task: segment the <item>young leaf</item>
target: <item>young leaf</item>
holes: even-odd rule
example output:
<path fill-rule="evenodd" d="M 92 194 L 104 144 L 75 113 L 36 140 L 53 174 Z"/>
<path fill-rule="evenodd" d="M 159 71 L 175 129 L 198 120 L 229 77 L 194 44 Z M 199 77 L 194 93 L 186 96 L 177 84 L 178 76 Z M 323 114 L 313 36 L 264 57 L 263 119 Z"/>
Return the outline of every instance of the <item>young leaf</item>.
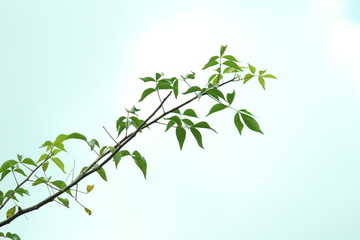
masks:
<path fill-rule="evenodd" d="M 6 218 L 9 218 L 14 215 L 16 210 L 16 206 L 15 206 L 11 208 L 6 212 Z"/>
<path fill-rule="evenodd" d="M 216 104 L 211 108 L 209 112 L 206 116 L 207 116 L 215 112 L 217 112 L 222 110 L 228 107 L 228 106 L 225 105 L 221 103 L 217 103 L 219 104 Z"/>
<path fill-rule="evenodd" d="M 144 90 L 140 99 L 138 102 L 140 102 L 144 100 L 148 95 L 155 91 L 157 91 L 153 88 L 149 88 L 145 90 Z"/>
<path fill-rule="evenodd" d="M 255 119 L 250 116 L 246 115 L 247 114 L 240 113 L 242 118 L 244 121 L 247 127 L 252 130 L 260 133 L 263 134 L 263 133 L 260 128 L 259 125 Z"/>
<path fill-rule="evenodd" d="M 223 94 L 219 89 L 215 88 L 211 89 L 210 88 L 207 92 L 208 95 L 212 96 L 218 100 L 219 100 L 219 97 L 225 100 L 225 98 Z"/>
<path fill-rule="evenodd" d="M 256 70 L 257 69 L 253 66 L 249 64 L 248 65 L 250 70 L 252 74 L 255 74 Z"/>
<path fill-rule="evenodd" d="M 100 168 L 97 172 L 104 181 L 107 181 L 107 178 L 105 170 L 102 168 Z"/>
<path fill-rule="evenodd" d="M 184 111 L 183 114 L 184 115 L 191 116 L 192 117 L 196 117 L 197 118 L 196 112 L 192 109 L 188 109 Z"/>
<path fill-rule="evenodd" d="M 176 130 L 176 136 L 179 143 L 180 149 L 181 151 L 183 147 L 183 146 L 186 136 L 186 130 L 182 127 L 177 127 Z"/>
<path fill-rule="evenodd" d="M 193 93 L 191 92 L 201 91 L 201 88 L 197 86 L 193 86 L 189 88 L 186 92 L 182 93 L 182 94 L 186 95 L 185 94 Z"/>
<path fill-rule="evenodd" d="M 244 126 L 242 122 L 241 121 L 239 113 L 236 113 L 234 117 L 234 123 L 240 135 L 242 134 L 242 131 Z"/>
<path fill-rule="evenodd" d="M 88 185 L 86 189 L 88 194 L 90 192 L 94 189 L 94 185 Z"/>
<path fill-rule="evenodd" d="M 177 126 L 181 127 L 182 126 L 181 119 L 177 116 L 171 116 L 171 117 L 166 119 L 166 120 L 170 120 L 174 121 L 177 125 Z"/>
<path fill-rule="evenodd" d="M 190 130 L 195 138 L 198 144 L 201 148 L 204 148 L 202 142 L 202 136 L 200 132 L 201 131 L 198 131 L 195 127 L 191 127 Z"/>
<path fill-rule="evenodd" d="M 216 77 L 218 76 L 218 74 L 214 74 L 210 76 L 208 82 L 209 83 L 215 81 L 213 80 L 217 78 Z"/>
<path fill-rule="evenodd" d="M 228 93 L 227 96 L 227 102 L 231 105 L 234 99 L 235 95 L 235 92 L 234 89 L 232 93 Z"/>
<path fill-rule="evenodd" d="M 52 157 L 52 161 L 65 173 L 66 173 L 64 167 L 64 163 L 58 158 L 54 157 L 53 159 Z"/>
<path fill-rule="evenodd" d="M 138 151 L 134 151 L 132 157 L 134 160 L 136 164 L 142 172 L 144 176 L 145 180 L 146 179 L 147 169 L 147 164 L 145 159 Z"/>
<path fill-rule="evenodd" d="M 56 198 L 66 207 L 69 208 L 69 200 L 65 198 L 61 198 L 60 197 Z"/>
<path fill-rule="evenodd" d="M 224 56 L 223 55 L 227 47 L 227 45 L 223 46 L 221 46 L 220 51 L 220 56 Z"/>
<path fill-rule="evenodd" d="M 84 208 L 85 211 L 89 216 L 92 215 L 92 211 L 89 209 L 85 207 Z"/>
<path fill-rule="evenodd" d="M 265 81 L 263 77 L 261 76 L 259 76 L 258 79 L 259 83 L 260 83 L 264 90 L 266 90 L 265 87 Z"/>

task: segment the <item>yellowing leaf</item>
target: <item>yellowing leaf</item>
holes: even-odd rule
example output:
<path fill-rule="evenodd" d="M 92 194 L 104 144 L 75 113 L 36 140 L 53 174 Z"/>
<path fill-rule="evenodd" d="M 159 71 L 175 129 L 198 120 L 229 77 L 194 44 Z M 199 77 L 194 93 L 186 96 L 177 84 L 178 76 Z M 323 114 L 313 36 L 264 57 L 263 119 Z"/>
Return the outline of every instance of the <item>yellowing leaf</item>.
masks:
<path fill-rule="evenodd" d="M 92 213 L 92 211 L 90 209 L 86 208 L 84 208 L 85 212 L 88 213 L 89 217 Z"/>
<path fill-rule="evenodd" d="M 6 217 L 9 218 L 14 215 L 16 210 L 16 206 L 15 206 L 11 208 L 6 212 Z"/>
<path fill-rule="evenodd" d="M 94 185 L 88 185 L 86 189 L 88 194 L 90 192 L 94 189 Z"/>

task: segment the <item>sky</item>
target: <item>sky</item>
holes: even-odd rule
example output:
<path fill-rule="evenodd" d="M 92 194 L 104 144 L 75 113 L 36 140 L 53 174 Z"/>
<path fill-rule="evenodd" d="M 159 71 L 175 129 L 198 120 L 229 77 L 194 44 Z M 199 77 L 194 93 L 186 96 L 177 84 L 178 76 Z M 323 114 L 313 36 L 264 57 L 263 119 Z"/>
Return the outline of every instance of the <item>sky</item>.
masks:
<path fill-rule="evenodd" d="M 181 152 L 173 132 L 163 133 L 163 127 L 156 127 L 140 135 L 129 144 L 128 150 L 138 150 L 147 160 L 148 170 L 147 181 L 131 159 L 122 159 L 117 170 L 111 165 L 106 167 L 108 182 L 104 182 L 99 176 L 91 176 L 80 186 L 84 189 L 89 183 L 96 186 L 90 194 L 79 196 L 79 201 L 93 212 L 89 217 L 80 205 L 71 200 L 69 209 L 53 203 L 14 221 L 0 230 L 18 233 L 22 239 L 125 239 L 129 240 L 196 239 L 296 240 L 301 239 L 354 240 L 360 238 L 359 143 L 360 127 L 360 74 L 358 70 L 358 57 L 360 53 L 360 6 L 357 0 L 316 0 L 294 1 L 277 0 L 167 1 L 160 0 L 148 1 L 67 1 L 36 1 L 0 0 L 0 105 L 1 115 L 0 162 L 15 158 L 18 153 L 36 160 L 43 152 L 38 148 L 44 141 L 56 139 L 57 134 L 79 132 L 90 138 L 96 138 L 103 145 L 113 144 L 102 126 L 115 133 L 115 120 L 135 104 L 143 117 L 157 106 L 158 100 L 154 97 L 144 104 L 137 103 L 143 89 L 148 88 L 138 79 L 160 72 L 172 77 L 195 71 L 199 82 L 212 73 L 200 70 L 210 57 L 217 54 L 221 45 L 228 45 L 227 53 L 277 76 L 278 80 L 270 79 L 265 92 L 256 81 L 233 87 L 238 91 L 233 105 L 249 110 L 256 115 L 264 135 L 245 130 L 241 137 L 233 125 L 233 112 L 215 113 L 208 121 L 219 134 L 203 131 L 204 149 L 198 148 L 189 135 Z M 69 173 L 75 161 L 77 170 L 97 157 L 85 145 L 70 140 L 63 158 Z M 24 208 L 48 195 L 45 188 L 30 187 L 31 198 L 22 198 L 21 203 Z M 192 105 L 205 115 L 211 106 L 209 102 Z M 5 191 L 12 183 L 10 178 L 0 182 L 0 189 Z M 60 178 L 67 178 L 54 168 L 53 173 Z"/>

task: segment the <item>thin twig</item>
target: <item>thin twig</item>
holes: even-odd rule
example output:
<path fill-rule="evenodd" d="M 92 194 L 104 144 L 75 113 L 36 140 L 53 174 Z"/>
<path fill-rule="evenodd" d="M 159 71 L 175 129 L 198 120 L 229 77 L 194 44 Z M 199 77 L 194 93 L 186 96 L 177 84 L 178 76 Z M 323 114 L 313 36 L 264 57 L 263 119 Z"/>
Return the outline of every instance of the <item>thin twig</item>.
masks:
<path fill-rule="evenodd" d="M 111 139 L 116 143 L 118 142 L 110 135 L 110 134 L 107 129 L 103 126 L 104 129 Z"/>

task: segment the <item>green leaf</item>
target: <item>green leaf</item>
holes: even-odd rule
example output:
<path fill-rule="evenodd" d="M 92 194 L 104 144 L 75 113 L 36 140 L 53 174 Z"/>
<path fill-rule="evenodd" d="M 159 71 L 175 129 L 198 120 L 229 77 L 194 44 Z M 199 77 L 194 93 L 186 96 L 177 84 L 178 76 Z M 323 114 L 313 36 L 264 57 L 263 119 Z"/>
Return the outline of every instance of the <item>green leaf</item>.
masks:
<path fill-rule="evenodd" d="M 83 135 L 75 132 L 67 136 L 66 140 L 71 139 L 78 139 L 82 140 L 87 141 L 87 138 Z"/>
<path fill-rule="evenodd" d="M 255 74 L 256 70 L 257 69 L 253 66 L 249 64 L 248 65 L 250 70 L 252 74 Z"/>
<path fill-rule="evenodd" d="M 179 143 L 180 149 L 181 151 L 183 147 L 183 146 L 186 136 L 186 130 L 182 127 L 177 127 L 176 130 L 176 136 Z"/>
<path fill-rule="evenodd" d="M 54 157 L 53 159 L 52 157 L 52 161 L 65 173 L 67 173 L 65 171 L 63 162 L 58 158 Z"/>
<path fill-rule="evenodd" d="M 163 74 L 157 73 L 156 74 L 156 80 L 159 80 L 162 75 Z"/>
<path fill-rule="evenodd" d="M 251 116 L 254 116 L 252 113 L 245 109 L 243 109 L 239 110 L 239 111 Z"/>
<path fill-rule="evenodd" d="M 238 113 L 236 113 L 234 117 L 234 123 L 240 135 L 242 134 L 242 131 L 244 126 L 242 122 L 241 123 L 240 114 Z"/>
<path fill-rule="evenodd" d="M 153 88 L 149 88 L 145 90 L 144 90 L 140 99 L 138 102 L 140 102 L 144 100 L 148 95 L 155 91 L 157 91 Z"/>
<path fill-rule="evenodd" d="M 244 84 L 252 78 L 253 78 L 254 75 L 249 73 L 245 75 L 244 80 Z"/>
<path fill-rule="evenodd" d="M 100 146 L 97 140 L 96 139 L 92 139 L 92 140 L 88 142 L 89 147 L 90 145 L 91 150 L 93 150 L 95 146 L 98 146 L 100 149 Z"/>
<path fill-rule="evenodd" d="M 156 89 L 173 89 L 173 86 L 169 83 L 165 81 L 161 80 L 160 80 L 156 87 Z"/>
<path fill-rule="evenodd" d="M 49 165 L 49 162 L 47 161 L 43 163 L 42 165 L 42 169 L 45 173 Z"/>
<path fill-rule="evenodd" d="M 146 77 L 142 78 L 139 78 L 145 82 L 154 81 L 155 81 L 155 79 L 151 77 Z"/>
<path fill-rule="evenodd" d="M 15 192 L 22 196 L 25 194 L 29 196 L 30 196 L 29 192 L 27 192 L 29 191 L 23 188 L 18 188 Z"/>
<path fill-rule="evenodd" d="M 134 151 L 132 155 L 132 157 L 134 160 L 134 161 L 139 168 L 142 172 L 144 176 L 145 180 L 146 179 L 147 169 L 147 164 L 145 159 L 138 151 Z"/>
<path fill-rule="evenodd" d="M 264 90 L 266 90 L 265 87 L 265 81 L 263 77 L 261 76 L 259 76 L 258 79 L 259 83 L 260 83 Z"/>
<path fill-rule="evenodd" d="M 219 83 L 221 79 L 222 80 L 223 79 L 223 75 L 221 74 L 217 74 L 216 78 L 214 78 L 213 84 L 215 85 Z"/>
<path fill-rule="evenodd" d="M 12 240 L 21 240 L 19 236 L 17 234 L 13 233 L 12 236 Z"/>
<path fill-rule="evenodd" d="M 58 143 L 54 143 L 54 146 L 66 152 L 65 147 L 64 149 L 64 144 L 60 142 L 56 142 Z"/>
<path fill-rule="evenodd" d="M 206 116 L 210 115 L 211 114 L 222 110 L 228 107 L 228 106 L 225 105 L 221 103 L 217 103 L 219 104 L 216 104 L 211 108 L 209 112 Z"/>
<path fill-rule="evenodd" d="M 260 70 L 259 73 L 259 75 L 263 75 L 267 70 Z"/>
<path fill-rule="evenodd" d="M 116 169 L 122 157 L 121 152 L 117 152 L 113 157 L 115 163 Z M 114 153 L 116 150 L 117 149 L 113 147 L 109 147 L 111 152 Z"/>
<path fill-rule="evenodd" d="M 32 186 L 34 186 L 38 185 L 42 183 L 46 183 L 47 182 L 44 177 L 39 177 L 41 178 L 37 178 L 32 184 Z"/>
<path fill-rule="evenodd" d="M 16 206 L 15 206 L 11 208 L 6 212 L 6 218 L 10 218 L 11 217 L 15 214 L 16 208 Z"/>
<path fill-rule="evenodd" d="M 170 120 L 167 125 L 165 131 L 165 132 L 169 130 L 175 123 L 175 121 L 171 120 Z"/>
<path fill-rule="evenodd" d="M 14 169 L 14 171 L 26 177 L 27 176 L 23 170 L 19 168 L 15 168 L 17 169 Z"/>
<path fill-rule="evenodd" d="M 184 111 L 183 114 L 184 115 L 191 116 L 192 117 L 196 117 L 197 118 L 196 112 L 192 109 L 188 109 Z"/>
<path fill-rule="evenodd" d="M 208 81 L 209 83 L 214 81 L 218 75 L 219 74 L 214 74 L 210 76 Z"/>
<path fill-rule="evenodd" d="M 197 86 L 193 86 L 189 88 L 186 92 L 182 93 L 182 94 L 186 95 L 185 94 L 193 93 L 191 92 L 201 91 L 201 88 Z"/>
<path fill-rule="evenodd" d="M 274 75 L 268 74 L 264 75 L 261 77 L 268 78 L 272 78 L 277 79 Z"/>
<path fill-rule="evenodd" d="M 219 97 L 225 100 L 225 98 L 223 94 L 219 89 L 215 88 L 211 89 L 209 89 L 206 93 L 211 96 L 212 96 L 218 100 L 219 100 Z"/>
<path fill-rule="evenodd" d="M 92 211 L 89 209 L 85 207 L 84 208 L 85 211 L 89 216 L 92 215 Z"/>
<path fill-rule="evenodd" d="M 58 144 L 56 143 L 61 143 L 65 140 L 67 139 L 68 135 L 64 134 L 62 134 L 58 135 L 58 136 L 53 143 L 53 145 Z"/>
<path fill-rule="evenodd" d="M 240 113 L 243 120 L 244 120 L 245 124 L 248 128 L 252 130 L 260 133 L 263 134 L 263 132 L 261 130 L 259 125 L 255 119 L 250 116 L 246 115 L 247 114 Z"/>
<path fill-rule="evenodd" d="M 52 182 L 51 183 L 60 189 L 62 189 L 66 187 L 67 186 L 65 182 L 61 180 L 57 180 Z"/>
<path fill-rule="evenodd" d="M 4 171 L 9 168 L 12 168 L 19 162 L 15 160 L 8 160 L 4 162 L 0 168 L 0 173 Z"/>
<path fill-rule="evenodd" d="M 36 167 L 37 166 L 35 162 L 31 159 L 29 158 L 25 158 L 22 162 L 25 164 L 31 165 Z"/>
<path fill-rule="evenodd" d="M 178 84 L 179 83 L 178 79 L 176 79 L 173 84 L 173 89 L 175 97 L 177 100 L 179 90 L 177 89 L 179 89 Z"/>
<path fill-rule="evenodd" d="M 212 130 L 216 133 L 217 133 L 214 129 L 210 127 L 210 126 L 207 122 L 203 121 L 201 122 L 197 123 L 193 126 L 195 127 L 198 128 L 204 128 Z"/>
<path fill-rule="evenodd" d="M 97 170 L 97 172 L 101 177 L 103 180 L 107 181 L 107 178 L 105 170 L 103 168 L 99 168 L 101 169 Z"/>
<path fill-rule="evenodd" d="M 3 237 L 5 236 L 4 233 L 0 232 L 0 236 Z"/>
<path fill-rule="evenodd" d="M 42 148 L 48 146 L 52 146 L 53 143 L 52 142 L 48 140 L 49 141 L 47 141 L 38 148 Z"/>
<path fill-rule="evenodd" d="M 183 122 L 188 126 L 190 127 L 194 125 L 194 123 L 189 119 L 182 119 L 182 123 Z"/>
<path fill-rule="evenodd" d="M 238 70 L 242 70 L 241 69 L 238 65 L 238 64 L 232 61 L 226 61 L 222 64 Z"/>
<path fill-rule="evenodd" d="M 221 46 L 220 51 L 220 56 L 224 56 L 223 55 L 227 47 L 227 45 L 223 46 Z"/>
<path fill-rule="evenodd" d="M 227 102 L 231 105 L 234 99 L 235 95 L 235 92 L 234 89 L 232 93 L 228 93 L 226 99 L 227 97 Z"/>
<path fill-rule="evenodd" d="M 143 122 L 143 120 L 141 120 L 136 117 L 133 116 L 129 118 L 133 121 L 131 121 L 131 125 L 133 125 L 136 129 L 140 127 L 140 126 Z"/>
<path fill-rule="evenodd" d="M 69 200 L 65 198 L 61 198 L 60 197 L 56 198 L 66 207 L 69 208 Z"/>
<path fill-rule="evenodd" d="M 177 126 L 181 127 L 182 126 L 181 119 L 177 116 L 171 116 L 170 118 L 166 118 L 166 120 L 170 120 L 174 121 L 177 125 Z"/>
<path fill-rule="evenodd" d="M 104 146 L 100 149 L 99 154 L 102 155 L 107 148 L 107 146 Z"/>
<path fill-rule="evenodd" d="M 2 181 L 5 177 L 6 176 L 12 171 L 10 170 L 6 169 L 8 170 L 4 170 L 1 175 L 0 181 Z"/>
<path fill-rule="evenodd" d="M 130 155 L 130 152 L 127 150 L 122 150 L 121 153 L 122 157 L 124 157 Z"/>
<path fill-rule="evenodd" d="M 198 144 L 201 148 L 204 148 L 202 142 L 202 136 L 200 132 L 201 131 L 198 131 L 195 127 L 191 127 L 190 130 L 195 138 Z"/>
<path fill-rule="evenodd" d="M 230 55 L 226 55 L 222 57 L 224 58 L 231 61 L 239 62 L 234 56 Z"/>
<path fill-rule="evenodd" d="M 219 64 L 216 60 L 220 57 L 218 56 L 215 56 L 211 57 L 207 64 L 201 69 L 204 70 L 208 68 Z"/>

